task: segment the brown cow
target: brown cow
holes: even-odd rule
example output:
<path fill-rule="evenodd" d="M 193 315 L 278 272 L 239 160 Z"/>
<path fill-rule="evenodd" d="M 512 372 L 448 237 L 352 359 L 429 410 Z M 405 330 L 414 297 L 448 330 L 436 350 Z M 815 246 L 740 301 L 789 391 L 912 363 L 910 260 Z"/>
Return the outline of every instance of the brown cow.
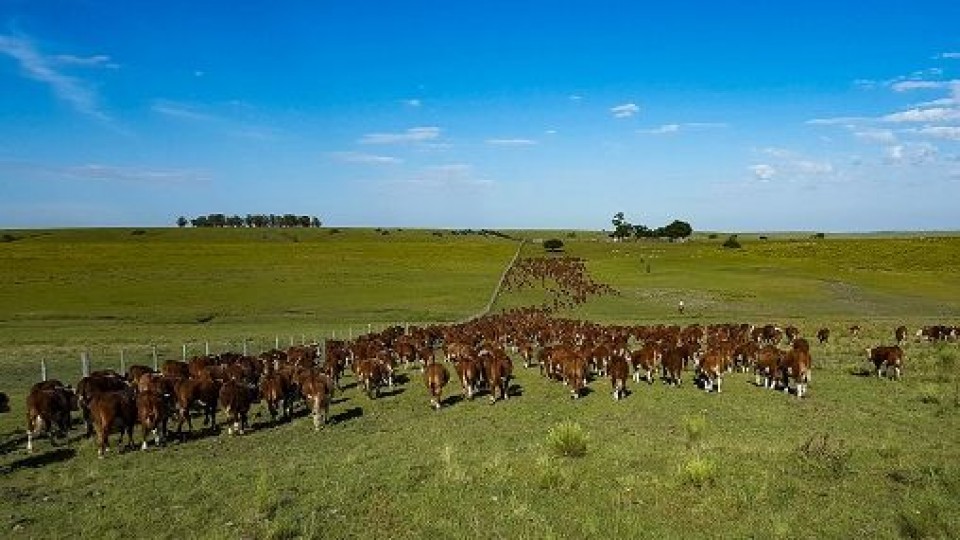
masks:
<path fill-rule="evenodd" d="M 445 366 L 437 363 L 433 363 L 428 365 L 425 369 L 424 376 L 425 382 L 431 395 L 431 406 L 438 410 L 441 408 L 441 404 L 443 387 L 448 383 L 450 377 L 449 372 Z"/>
<path fill-rule="evenodd" d="M 209 377 L 198 379 L 179 379 L 174 384 L 178 417 L 177 433 L 183 439 L 182 426 L 185 421 L 188 426 L 188 430 L 192 433 L 192 423 L 190 413 L 191 406 L 201 405 L 204 415 L 204 425 L 210 425 L 211 429 L 216 430 L 216 413 L 221 383 Z"/>
<path fill-rule="evenodd" d="M 455 366 L 461 386 L 463 395 L 472 400 L 479 384 L 480 378 L 481 365 L 475 360 L 469 357 L 463 357 L 455 362 Z"/>
<path fill-rule="evenodd" d="M 670 347 L 663 353 L 661 366 L 665 383 L 679 387 L 682 382 L 682 372 L 685 366 L 685 359 L 683 350 L 677 347 Z"/>
<path fill-rule="evenodd" d="M 563 376 L 565 384 L 570 387 L 571 398 L 576 399 L 581 398 L 581 393 L 587 382 L 587 361 L 581 357 L 575 357 L 564 363 L 563 368 Z"/>
<path fill-rule="evenodd" d="M 640 349 L 631 353 L 631 360 L 634 370 L 634 380 L 639 383 L 642 378 L 652 385 L 654 381 L 654 373 L 660 358 L 660 354 L 656 347 L 650 345 L 646 345 Z"/>
<path fill-rule="evenodd" d="M 165 362 L 161 367 L 161 372 L 165 376 L 171 378 L 187 378 L 191 376 L 189 365 L 185 362 L 170 360 Z"/>
<path fill-rule="evenodd" d="M 509 381 L 512 374 L 512 363 L 506 355 L 501 350 L 499 354 L 490 355 L 484 362 L 484 373 L 490 393 L 490 401 L 493 405 L 499 398 L 509 399 Z"/>
<path fill-rule="evenodd" d="M 94 394 L 89 403 L 90 415 L 96 431 L 98 443 L 98 457 L 103 458 L 108 446 L 108 439 L 110 434 L 115 428 L 119 431 L 118 452 L 122 446 L 124 435 L 128 436 L 128 446 L 133 446 L 133 432 L 137 419 L 137 406 L 133 389 L 129 388 L 123 390 L 99 392 Z"/>
<path fill-rule="evenodd" d="M 816 336 L 820 344 L 824 344 L 828 341 L 830 334 L 830 330 L 827 328 L 822 328 L 817 331 Z"/>
<path fill-rule="evenodd" d="M 756 380 L 755 385 L 771 389 L 775 388 L 776 382 L 777 371 L 780 365 L 784 352 L 773 345 L 768 345 L 763 347 L 759 350 L 754 368 Z"/>
<path fill-rule="evenodd" d="M 906 339 L 908 330 L 906 326 L 901 325 L 897 327 L 894 331 L 894 335 L 897 345 L 902 345 Z"/>
<path fill-rule="evenodd" d="M 221 387 L 218 398 L 227 417 L 228 435 L 232 435 L 235 431 L 240 435 L 244 435 L 244 430 L 248 428 L 248 415 L 251 405 L 257 398 L 256 388 L 252 387 L 241 381 L 231 379 L 224 382 Z"/>
<path fill-rule="evenodd" d="M 703 381 L 703 387 L 705 391 L 710 392 L 715 388 L 717 393 L 721 392 L 722 375 L 724 371 L 725 362 L 725 358 L 719 351 L 711 349 L 706 352 L 701 359 L 697 367 L 697 377 Z"/>
<path fill-rule="evenodd" d="M 76 385 L 76 391 L 79 407 L 84 421 L 86 425 L 86 431 L 85 436 L 88 437 L 93 434 L 94 428 L 89 409 L 89 404 L 94 396 L 99 393 L 106 392 L 121 391 L 127 389 L 129 385 L 126 379 L 113 371 L 99 371 L 82 378 Z"/>
<path fill-rule="evenodd" d="M 383 364 L 375 358 L 367 358 L 358 362 L 356 370 L 358 380 L 360 384 L 369 398 L 379 397 L 380 393 L 380 389 L 386 381 L 387 375 L 387 370 Z"/>
<path fill-rule="evenodd" d="M 879 346 L 871 349 L 866 349 L 868 360 L 874 364 L 877 377 L 881 376 L 883 370 L 888 377 L 892 368 L 895 379 L 900 379 L 902 374 L 903 357 L 904 355 L 903 350 L 898 346 Z"/>
<path fill-rule="evenodd" d="M 623 356 L 618 354 L 610 357 L 607 368 L 611 381 L 614 401 L 618 401 L 627 395 L 627 381 L 629 378 L 629 364 Z"/>
<path fill-rule="evenodd" d="M 330 377 L 315 369 L 306 369 L 299 373 L 297 379 L 301 390 L 312 413 L 315 430 L 319 430 L 320 426 L 327 423 L 329 415 L 329 407 L 334 389 L 334 383 Z"/>
<path fill-rule="evenodd" d="M 802 348 L 793 348 L 784 354 L 778 367 L 782 382 L 784 392 L 789 392 L 789 387 L 790 379 L 794 379 L 796 390 L 796 394 L 798 398 L 802 398 L 806 392 L 811 376 L 811 365 L 812 363 L 809 351 Z"/>
<path fill-rule="evenodd" d="M 271 421 L 275 423 L 277 418 L 278 408 L 283 420 L 289 420 L 292 414 L 292 397 L 293 389 L 290 380 L 285 372 L 278 371 L 266 375 L 261 379 L 260 388 L 262 397 L 266 403 L 271 417 Z"/>
<path fill-rule="evenodd" d="M 132 365 L 128 367 L 126 374 L 126 380 L 131 384 L 136 384 L 139 380 L 142 375 L 146 373 L 156 373 L 153 369 L 147 366 L 143 365 Z"/>
<path fill-rule="evenodd" d="M 27 452 L 33 452 L 33 438 L 41 432 L 46 432 L 52 443 L 56 443 L 56 436 L 66 436 L 70 427 L 70 412 L 77 409 L 76 395 L 69 386 L 64 386 L 59 380 L 49 380 L 33 385 L 26 399 L 27 441 Z"/>
<path fill-rule="evenodd" d="M 167 434 L 168 412 L 168 401 L 164 395 L 151 389 L 138 391 L 136 399 L 137 416 L 142 428 L 142 450 L 147 450 L 148 446 L 147 440 L 149 433 L 153 433 L 156 445 L 159 446 L 164 443 Z"/>

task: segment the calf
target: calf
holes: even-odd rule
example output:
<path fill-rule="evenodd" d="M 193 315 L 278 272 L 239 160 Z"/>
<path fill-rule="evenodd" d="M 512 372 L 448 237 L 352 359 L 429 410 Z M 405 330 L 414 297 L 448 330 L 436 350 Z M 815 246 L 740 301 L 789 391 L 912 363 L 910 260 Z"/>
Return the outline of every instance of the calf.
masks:
<path fill-rule="evenodd" d="M 449 372 L 445 366 L 437 363 L 433 363 L 426 366 L 424 374 L 424 379 L 431 396 L 431 406 L 438 410 L 441 408 L 441 404 L 443 387 L 448 383 L 450 377 Z"/>
<path fill-rule="evenodd" d="M 33 452 L 33 438 L 41 432 L 46 432 L 52 443 L 56 443 L 55 436 L 66 436 L 70 426 L 70 412 L 78 407 L 76 397 L 71 388 L 56 380 L 50 380 L 33 385 L 26 399 L 27 443 L 27 452 Z"/>
<path fill-rule="evenodd" d="M 881 371 L 884 371 L 888 377 L 891 370 L 893 370 L 894 378 L 899 380 L 902 374 L 903 356 L 903 350 L 898 346 L 879 346 L 871 349 L 867 349 L 867 354 L 868 360 L 874 364 L 877 377 L 881 377 Z"/>
<path fill-rule="evenodd" d="M 897 327 L 894 331 L 894 335 L 897 345 L 902 345 L 906 339 L 908 330 L 906 326 L 901 325 Z"/>
<path fill-rule="evenodd" d="M 629 378 L 629 364 L 623 356 L 618 354 L 610 357 L 608 364 L 608 372 L 611 382 L 614 400 L 618 401 L 627 395 L 627 381 Z"/>
<path fill-rule="evenodd" d="M 164 395 L 150 389 L 143 391 L 138 391 L 136 398 L 137 417 L 142 428 L 142 450 L 147 450 L 147 444 L 148 434 L 152 432 L 156 445 L 160 446 L 166 440 L 168 417 L 168 402 Z"/>
<path fill-rule="evenodd" d="M 222 406 L 227 417 L 228 429 L 228 434 L 232 435 L 235 431 L 240 435 L 244 435 L 244 430 L 248 428 L 248 416 L 251 405 L 257 398 L 256 389 L 239 380 L 231 379 L 224 382 L 220 389 L 218 397 L 219 401 Z"/>
<path fill-rule="evenodd" d="M 98 444 L 98 457 L 103 458 L 108 446 L 108 439 L 110 434 L 115 428 L 119 431 L 118 452 L 122 445 L 125 434 L 128 440 L 128 445 L 133 445 L 133 432 L 137 417 L 137 405 L 132 387 L 121 390 L 96 393 L 89 402 L 89 409 L 96 433 Z"/>

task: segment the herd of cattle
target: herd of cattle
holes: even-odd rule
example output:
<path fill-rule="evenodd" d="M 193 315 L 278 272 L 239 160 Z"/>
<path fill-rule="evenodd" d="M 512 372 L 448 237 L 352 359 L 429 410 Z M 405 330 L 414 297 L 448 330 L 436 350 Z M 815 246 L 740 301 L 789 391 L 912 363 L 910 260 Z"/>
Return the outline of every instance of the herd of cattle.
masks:
<path fill-rule="evenodd" d="M 511 266 L 504 278 L 503 289 L 508 292 L 538 285 L 552 296 L 552 300 L 543 305 L 542 309 L 553 310 L 571 308 L 584 303 L 592 296 L 619 295 L 618 291 L 609 285 L 594 281 L 588 273 L 584 259 L 572 257 L 533 257 L 521 259 Z"/>
<path fill-rule="evenodd" d="M 141 365 L 131 366 L 125 374 L 102 370 L 85 376 L 73 387 L 52 379 L 33 385 L 27 398 L 27 449 L 32 451 L 34 437 L 45 432 L 52 440 L 69 432 L 73 411 L 80 411 L 88 437 L 96 434 L 99 455 L 103 457 L 111 433 L 120 432 L 119 444 L 133 445 L 134 425 L 142 426 L 142 449 L 152 437 L 159 446 L 171 432 L 180 437 L 193 430 L 192 415 L 202 413 L 204 426 L 216 431 L 218 410 L 227 416 L 227 432 L 242 434 L 248 427 L 248 415 L 254 403 L 264 403 L 273 422 L 292 419 L 296 408 L 310 412 L 316 430 L 328 421 L 331 398 L 348 370 L 353 373 L 357 387 L 371 399 L 379 397 L 382 389 L 398 383 L 397 369 L 420 367 L 433 408 L 441 408 L 445 386 L 453 379 L 467 400 L 484 391 L 492 404 L 511 397 L 515 358 L 525 368 L 537 367 L 542 376 L 567 386 L 571 397 L 578 399 L 591 379 L 608 379 L 615 400 L 625 397 L 629 378 L 653 384 L 658 377 L 666 385 L 680 386 L 686 374 L 703 390 L 720 392 L 725 373 L 753 371 L 757 386 L 790 391 L 800 398 L 806 394 L 812 365 L 809 343 L 794 326 L 736 324 L 690 325 L 603 325 L 583 321 L 553 318 L 545 309 L 523 308 L 500 314 L 485 316 L 462 324 L 404 328 L 395 326 L 348 341 L 330 339 L 321 346 L 297 346 L 252 356 L 230 353 L 194 357 L 187 362 L 167 361 L 158 372 Z M 901 377 L 904 358 L 901 343 L 908 337 L 905 326 L 894 331 L 895 344 L 866 350 L 878 376 Z M 919 330 L 917 339 L 956 340 L 960 332 L 957 327 L 935 326 Z M 815 333 L 820 343 L 830 340 L 828 328 Z M 9 410 L 6 397 L 0 393 L 0 411 Z"/>

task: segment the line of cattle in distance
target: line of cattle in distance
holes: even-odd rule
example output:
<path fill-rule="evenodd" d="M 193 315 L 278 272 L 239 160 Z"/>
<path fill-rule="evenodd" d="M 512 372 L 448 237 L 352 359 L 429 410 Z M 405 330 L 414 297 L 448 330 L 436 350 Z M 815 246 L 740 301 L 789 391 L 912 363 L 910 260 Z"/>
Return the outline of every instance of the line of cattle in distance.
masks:
<path fill-rule="evenodd" d="M 510 398 L 510 382 L 513 377 L 512 352 L 526 368 L 537 366 L 541 375 L 569 386 L 570 397 L 579 398 L 591 378 L 609 378 L 615 401 L 625 397 L 632 367 L 634 381 L 653 383 L 657 375 L 666 384 L 680 387 L 684 372 L 692 371 L 695 384 L 706 391 L 720 392 L 723 375 L 732 371 L 754 371 L 757 386 L 791 391 L 798 397 L 805 396 L 812 364 L 809 343 L 794 326 L 731 324 L 675 326 L 606 326 L 587 322 L 553 318 L 540 309 L 525 308 L 456 325 L 405 328 L 393 327 L 348 341 L 329 340 L 322 347 L 297 345 L 286 350 L 272 350 L 255 357 L 232 353 L 193 357 L 189 362 L 167 361 L 158 373 L 144 365 L 131 366 L 125 374 L 101 370 L 82 378 L 74 388 L 52 379 L 34 384 L 27 398 L 27 451 L 33 451 L 33 438 L 45 432 L 55 444 L 57 436 L 66 436 L 72 423 L 71 412 L 80 410 L 88 437 L 96 433 L 99 457 L 103 457 L 111 432 L 119 432 L 118 449 L 126 435 L 128 446 L 132 446 L 134 425 L 142 425 L 142 449 L 147 449 L 150 435 L 159 447 L 167 439 L 169 421 L 176 421 L 176 433 L 183 439 L 183 423 L 192 433 L 192 412 L 202 411 L 204 424 L 217 431 L 216 415 L 219 408 L 227 415 L 228 434 L 245 432 L 252 403 L 265 402 L 272 421 L 292 419 L 296 405 L 306 405 L 316 430 L 328 421 L 331 398 L 347 368 L 352 371 L 360 388 L 371 399 L 380 396 L 381 387 L 393 387 L 399 365 L 420 367 L 434 409 L 441 408 L 443 390 L 452 378 L 447 365 L 452 364 L 463 396 L 469 399 L 486 390 L 491 403 Z M 901 377 L 906 327 L 895 329 L 897 345 L 873 347 L 866 352 L 878 375 Z M 955 327 L 935 326 L 919 330 L 918 339 L 939 340 L 956 339 L 960 331 Z M 820 344 L 829 341 L 829 330 L 823 327 L 816 334 Z M 0 410 L 9 410 L 5 395 L 0 400 Z"/>

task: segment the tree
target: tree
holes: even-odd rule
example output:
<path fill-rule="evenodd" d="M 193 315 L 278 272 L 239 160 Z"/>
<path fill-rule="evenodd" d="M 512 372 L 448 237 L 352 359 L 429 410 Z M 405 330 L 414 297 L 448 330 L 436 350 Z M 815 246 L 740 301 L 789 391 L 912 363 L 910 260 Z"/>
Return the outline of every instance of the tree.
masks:
<path fill-rule="evenodd" d="M 612 217 L 612 222 L 614 229 L 612 235 L 615 240 L 619 241 L 631 235 L 633 227 L 630 223 L 626 221 L 623 212 L 618 212 Z"/>
<path fill-rule="evenodd" d="M 560 239 L 554 239 L 550 239 L 543 242 L 544 249 L 552 253 L 562 251 L 564 244 Z"/>
<path fill-rule="evenodd" d="M 670 237 L 671 239 L 686 238 L 692 234 L 693 230 L 689 223 L 675 219 L 674 221 L 660 230 L 662 236 Z"/>
<path fill-rule="evenodd" d="M 183 216 L 179 216 L 181 217 L 178 217 L 176 222 L 178 227 L 180 228 L 184 228 L 189 222 L 187 218 Z"/>

